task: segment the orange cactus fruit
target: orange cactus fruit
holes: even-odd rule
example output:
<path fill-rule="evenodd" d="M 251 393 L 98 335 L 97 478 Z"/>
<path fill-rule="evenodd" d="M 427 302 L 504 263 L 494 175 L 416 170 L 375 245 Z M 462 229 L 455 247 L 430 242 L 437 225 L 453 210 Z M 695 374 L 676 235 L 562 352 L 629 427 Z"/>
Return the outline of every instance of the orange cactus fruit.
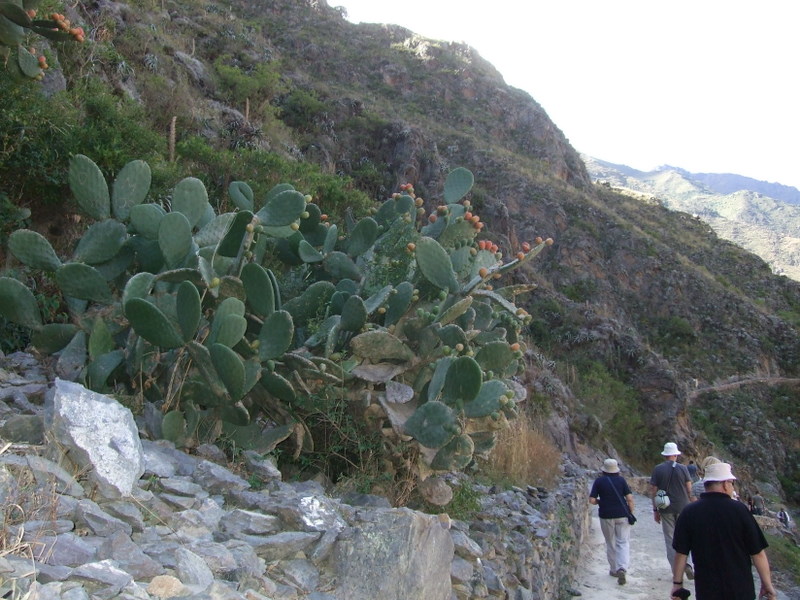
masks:
<path fill-rule="evenodd" d="M 414 252 L 416 247 L 417 246 L 413 243 L 408 243 L 407 246 L 407 250 L 410 252 Z"/>
<path fill-rule="evenodd" d="M 519 350 L 520 350 L 520 345 L 519 343 L 515 343 L 510 345 L 510 349 L 515 352 Z"/>
<path fill-rule="evenodd" d="M 537 236 L 534 241 L 537 245 L 542 243 L 543 239 L 539 236 Z"/>
<path fill-rule="evenodd" d="M 525 255 L 525 253 L 523 252 L 518 252 L 516 256 L 517 259 L 521 261 L 522 260 L 524 259 Z"/>
<path fill-rule="evenodd" d="M 549 246 L 553 245 L 554 241 L 552 238 L 548 238 L 545 240 L 545 244 L 548 246 Z"/>
<path fill-rule="evenodd" d="M 320 215 L 320 220 L 323 221 L 327 221 L 328 219 L 328 215 L 324 213 Z"/>
<path fill-rule="evenodd" d="M 484 223 L 483 222 L 479 222 L 475 224 L 475 228 L 479 231 L 483 229 L 484 225 Z"/>
<path fill-rule="evenodd" d="M 466 220 L 471 220 L 472 216 L 473 216 L 471 212 L 467 211 L 466 213 L 465 211 L 464 218 Z"/>
<path fill-rule="evenodd" d="M 34 9 L 30 9 L 26 11 L 27 16 L 32 19 L 36 17 L 37 11 Z"/>
<path fill-rule="evenodd" d="M 479 271 L 478 274 L 479 274 L 481 278 L 486 278 L 486 277 L 488 274 L 488 270 L 486 267 L 482 267 Z"/>
<path fill-rule="evenodd" d="M 524 252 L 529 252 L 531 248 L 530 244 L 527 242 L 523 242 L 521 247 Z"/>
<path fill-rule="evenodd" d="M 437 219 L 437 215 L 435 213 L 429 215 L 428 219 L 430 223 L 435 223 Z"/>

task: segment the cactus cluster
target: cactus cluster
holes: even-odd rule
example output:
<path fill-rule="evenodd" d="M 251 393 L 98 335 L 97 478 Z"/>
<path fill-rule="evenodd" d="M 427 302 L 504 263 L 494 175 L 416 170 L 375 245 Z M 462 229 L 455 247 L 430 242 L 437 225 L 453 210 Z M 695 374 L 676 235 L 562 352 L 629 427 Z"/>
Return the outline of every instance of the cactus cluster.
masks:
<path fill-rule="evenodd" d="M 38 54 L 34 47 L 25 45 L 30 33 L 36 34 L 54 41 L 74 40 L 82 44 L 85 40 L 85 33 L 81 27 L 73 27 L 61 13 L 53 13 L 46 19 L 37 19 L 36 7 L 40 0 L 0 0 L 0 55 L 9 74 L 18 81 L 29 79 L 41 80 L 44 76 L 44 70 L 49 68 L 45 55 Z"/>
<path fill-rule="evenodd" d="M 93 390 L 142 395 L 162 409 L 161 435 L 182 445 L 224 437 L 241 446 L 268 451 L 291 436 L 299 453 L 312 442 L 302 415 L 303 397 L 326 390 L 364 411 L 398 457 L 413 442 L 416 472 L 423 477 L 432 472 L 460 469 L 492 449 L 496 432 L 515 416 L 524 392 L 512 379 L 523 368 L 520 329 L 531 318 L 513 303 L 516 295 L 533 289 L 528 285 L 493 287 L 502 275 L 537 255 L 551 240 L 541 241 L 505 261 L 464 198 L 473 184 L 472 173 L 460 167 L 449 174 L 435 219 L 427 216 L 409 184 L 362 219 L 347 218 L 341 226 L 329 223 L 312 199 L 284 183 L 259 200 L 245 182 L 231 182 L 228 195 L 237 210 L 216 215 L 201 180 L 187 177 L 174 188 L 170 213 L 147 200 L 151 175 L 147 164 L 136 160 L 123 167 L 110 187 L 92 160 L 78 154 L 70 162 L 69 183 L 81 212 L 93 220 L 68 260 L 59 258 L 47 240 L 33 231 L 17 230 L 8 240 L 11 253 L 30 268 L 52 272 L 72 312 L 71 324 L 44 324 L 33 294 L 15 279 L 0 277 L 0 315 L 33 330 L 33 345 L 45 352 L 58 353 L 60 363 Z M 262 415 L 276 426 L 264 429 Z"/>

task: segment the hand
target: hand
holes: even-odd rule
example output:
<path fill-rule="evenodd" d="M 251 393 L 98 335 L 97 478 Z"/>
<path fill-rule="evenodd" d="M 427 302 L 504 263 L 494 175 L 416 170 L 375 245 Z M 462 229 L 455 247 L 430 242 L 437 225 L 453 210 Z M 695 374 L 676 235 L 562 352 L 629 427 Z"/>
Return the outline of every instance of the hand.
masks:
<path fill-rule="evenodd" d="M 777 599 L 777 593 L 773 586 L 770 584 L 765 585 L 763 582 L 759 593 L 759 599 L 764 598 L 768 600 L 773 600 Z"/>
<path fill-rule="evenodd" d="M 654 511 L 654 520 L 656 523 L 660 523 L 661 521 L 661 516 L 659 512 L 658 511 Z"/>

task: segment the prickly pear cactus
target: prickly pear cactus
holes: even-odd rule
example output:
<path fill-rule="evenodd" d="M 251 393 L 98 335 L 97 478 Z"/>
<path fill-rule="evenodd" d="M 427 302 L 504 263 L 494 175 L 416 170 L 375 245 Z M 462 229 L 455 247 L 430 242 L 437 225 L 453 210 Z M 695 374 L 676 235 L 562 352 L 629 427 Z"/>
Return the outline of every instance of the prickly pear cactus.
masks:
<path fill-rule="evenodd" d="M 163 411 L 162 435 L 182 446 L 221 438 L 250 447 L 273 449 L 277 443 L 295 442 L 295 453 L 311 447 L 305 400 L 312 395 L 331 394 L 365 413 L 365 422 L 377 423 L 392 456 L 423 479 L 433 472 L 461 469 L 493 448 L 495 432 L 505 427 L 524 397 L 513 378 L 524 369 L 521 329 L 531 317 L 514 303 L 515 296 L 531 291 L 533 286 L 496 287 L 506 273 L 530 260 L 552 241 L 537 241 L 533 247 L 525 243 L 512 259 L 506 261 L 466 199 L 474 179 L 469 171 L 457 168 L 446 179 L 443 202 L 429 216 L 409 183 L 361 219 L 350 218 L 342 225 L 330 224 L 312 200 L 286 183 L 275 187 L 262 200 L 243 182 L 233 182 L 228 190 L 236 211 L 215 215 L 201 180 L 188 177 L 175 187 L 171 212 L 147 201 L 151 171 L 139 160 L 125 166 L 110 186 L 90 158 L 78 155 L 71 160 L 69 182 L 77 204 L 91 223 L 72 256 L 59 258 L 45 238 L 25 229 L 10 236 L 9 251 L 31 268 L 51 272 L 72 309 L 72 324 L 44 324 L 34 296 L 16 280 L 0 277 L 0 315 L 33 331 L 34 344 L 47 353 L 89 346 L 90 350 L 70 353 L 86 360 L 77 378 L 95 389 L 141 395 Z M 263 415 L 274 425 L 270 433 L 259 424 Z"/>
<path fill-rule="evenodd" d="M 49 68 L 46 57 L 27 44 L 29 37 L 34 34 L 56 41 L 72 40 L 82 43 L 86 37 L 82 27 L 73 27 L 62 14 L 53 13 L 46 19 L 36 19 L 39 0 L 0 0 L 0 57 L 8 73 L 16 80 L 34 79 L 41 80 L 44 76 L 44 70 Z"/>

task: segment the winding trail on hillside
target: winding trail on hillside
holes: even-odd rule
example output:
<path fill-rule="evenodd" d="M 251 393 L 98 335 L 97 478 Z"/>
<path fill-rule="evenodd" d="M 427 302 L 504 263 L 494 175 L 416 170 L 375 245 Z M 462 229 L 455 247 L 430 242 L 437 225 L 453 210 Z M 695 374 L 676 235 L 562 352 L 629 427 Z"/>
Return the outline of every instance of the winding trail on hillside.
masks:
<path fill-rule="evenodd" d="M 705 393 L 714 392 L 728 391 L 749 385 L 760 384 L 771 386 L 780 385 L 800 385 L 800 379 L 796 378 L 774 377 L 755 377 L 698 388 L 691 391 L 687 396 L 687 402 L 691 403 L 699 396 Z"/>
<path fill-rule="evenodd" d="M 671 587 L 672 575 L 667 561 L 664 540 L 660 525 L 653 520 L 651 500 L 642 494 L 634 493 L 635 507 L 634 513 L 638 520 L 634 526 L 631 536 L 631 560 L 626 585 L 619 585 L 616 578 L 609 576 L 609 568 L 605 553 L 605 547 L 596 506 L 591 507 L 592 515 L 590 532 L 582 548 L 580 564 L 574 589 L 580 593 L 581 600 L 669 600 Z M 692 600 L 695 598 L 693 581 L 685 580 L 684 586 L 692 592 Z M 791 599 L 778 588 L 778 600 L 787 600 Z M 756 592 L 760 584 L 754 570 Z"/>

